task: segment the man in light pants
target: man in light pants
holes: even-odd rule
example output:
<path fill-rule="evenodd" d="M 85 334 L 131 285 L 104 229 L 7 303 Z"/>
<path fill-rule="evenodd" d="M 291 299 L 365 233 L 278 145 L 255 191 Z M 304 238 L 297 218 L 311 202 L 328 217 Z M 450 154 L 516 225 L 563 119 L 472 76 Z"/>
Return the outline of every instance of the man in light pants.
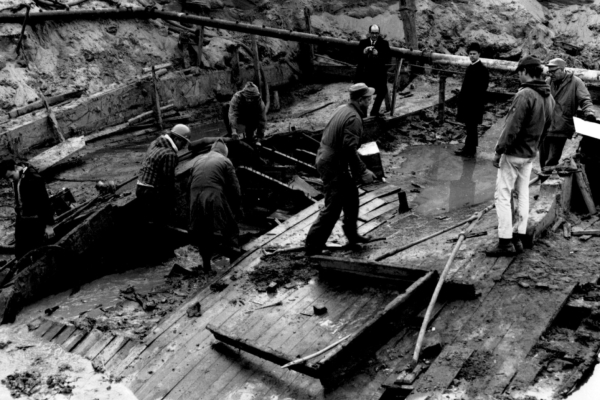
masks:
<path fill-rule="evenodd" d="M 529 208 L 529 184 L 530 176 L 541 138 L 546 132 L 549 127 L 555 103 L 548 84 L 542 80 L 542 64 L 536 57 L 526 56 L 519 61 L 516 71 L 518 75 L 521 85 L 512 103 L 506 119 L 505 125 L 496 145 L 493 165 L 499 169 L 496 184 L 495 201 L 498 218 L 498 231 L 499 241 L 497 245 L 486 251 L 486 255 L 495 257 L 504 256 L 510 256 L 523 251 L 522 240 L 526 234 Z M 518 197 L 517 218 L 516 226 L 513 227 L 511 200 L 513 188 L 517 193 Z"/>

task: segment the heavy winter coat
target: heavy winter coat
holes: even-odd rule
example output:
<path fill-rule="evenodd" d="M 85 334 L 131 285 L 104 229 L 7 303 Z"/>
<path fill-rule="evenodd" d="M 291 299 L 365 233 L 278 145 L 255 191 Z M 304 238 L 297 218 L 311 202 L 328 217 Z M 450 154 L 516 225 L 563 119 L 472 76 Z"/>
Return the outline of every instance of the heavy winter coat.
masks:
<path fill-rule="evenodd" d="M 535 80 L 527 83 L 522 84 L 514 98 L 505 121 L 504 127 L 496 145 L 496 153 L 523 158 L 530 158 L 535 157 L 542 135 L 546 132 L 550 125 L 555 102 L 550 93 L 550 86 L 542 80 Z"/>
<path fill-rule="evenodd" d="M 364 50 L 371 45 L 371 39 L 369 38 L 361 40 L 359 44 L 358 56 L 360 60 L 358 64 L 355 79 L 355 83 L 363 82 L 368 86 L 377 89 L 387 84 L 387 64 L 390 62 L 391 54 L 389 43 L 379 36 L 374 46 L 378 53 L 377 55 L 373 55 L 372 53 L 364 54 Z"/>
<path fill-rule="evenodd" d="M 552 118 L 552 123 L 546 136 L 571 138 L 575 131 L 573 118 L 576 114 L 578 107 L 581 107 L 585 114 L 594 114 L 590 94 L 582 80 L 575 76 L 571 73 L 567 73 L 564 79 L 558 82 L 551 82 L 551 93 L 555 100 L 556 104 Z"/>
<path fill-rule="evenodd" d="M 359 109 L 352 102 L 338 108 L 324 130 L 320 147 L 317 153 L 316 166 L 325 184 L 329 182 L 335 181 L 343 175 L 348 176 L 350 170 L 354 179 L 357 180 L 365 173 L 366 167 L 357 152 L 359 145 L 359 141 L 363 131 L 362 121 L 363 115 Z"/>
<path fill-rule="evenodd" d="M 486 94 L 489 82 L 489 73 L 487 68 L 480 61 L 468 66 L 465 75 L 458 98 L 458 107 L 457 120 L 466 124 L 470 123 L 481 124 L 483 119 L 484 107 L 486 100 Z"/>
<path fill-rule="evenodd" d="M 234 215 L 239 212 L 241 195 L 240 186 L 233 165 L 229 159 L 218 152 L 213 150 L 197 159 L 192 168 L 192 175 L 190 181 L 190 218 L 189 231 L 195 234 L 213 234 L 219 232 L 224 236 L 237 237 L 238 233 L 238 227 Z"/>

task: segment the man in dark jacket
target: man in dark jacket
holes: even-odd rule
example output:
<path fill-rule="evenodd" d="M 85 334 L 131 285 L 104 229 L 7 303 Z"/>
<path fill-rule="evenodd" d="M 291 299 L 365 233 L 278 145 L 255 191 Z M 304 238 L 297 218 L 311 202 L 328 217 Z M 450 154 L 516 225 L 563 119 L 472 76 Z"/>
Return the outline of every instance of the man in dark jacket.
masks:
<path fill-rule="evenodd" d="M 241 195 L 240 186 L 232 162 L 227 158 L 228 148 L 222 140 L 218 140 L 212 146 L 210 152 L 197 158 L 192 168 L 192 173 L 190 181 L 190 218 L 189 231 L 197 239 L 197 243 L 205 271 L 211 271 L 211 259 L 216 247 L 223 244 L 226 252 L 236 248 L 239 231 L 235 216 L 241 216 Z"/>
<path fill-rule="evenodd" d="M 485 100 L 487 90 L 489 82 L 489 73 L 487 69 L 480 60 L 481 49 L 478 43 L 472 43 L 468 48 L 468 53 L 471 64 L 467 68 L 460 92 L 458 98 L 458 106 L 457 121 L 465 123 L 466 133 L 466 140 L 463 148 L 455 152 L 455 154 L 466 157 L 474 157 L 478 144 L 478 125 L 482 123 L 483 119 Z"/>
<path fill-rule="evenodd" d="M 53 227 L 53 212 L 44 181 L 34 168 L 23 164 L 17 164 L 12 160 L 7 160 L 0 162 L 0 176 L 12 181 L 15 195 L 16 222 L 15 227 L 15 254 L 18 259 L 30 251 L 43 245 L 46 238 L 52 238 L 54 234 Z"/>
<path fill-rule="evenodd" d="M 178 163 L 178 151 L 189 145 L 190 129 L 181 123 L 173 127 L 169 133 L 160 136 L 150 144 L 138 176 L 136 195 L 144 219 L 159 225 L 166 225 L 173 212 L 175 204 L 175 170 Z"/>
<path fill-rule="evenodd" d="M 540 60 L 534 57 L 528 56 L 519 61 L 517 71 L 521 84 L 508 112 L 503 130 L 497 142 L 493 164 L 497 168 L 499 168 L 496 185 L 495 201 L 498 218 L 498 230 L 499 242 L 495 247 L 486 251 L 487 256 L 509 256 L 523 251 L 522 239 L 526 233 L 529 209 L 529 182 L 531 172 L 541 137 L 549 128 L 555 103 L 550 93 L 550 86 L 541 79 L 542 67 Z M 513 222 L 511 202 L 513 188 L 518 193 L 518 200 L 516 224 L 513 230 Z"/>
<path fill-rule="evenodd" d="M 387 81 L 387 64 L 389 63 L 391 54 L 389 43 L 380 36 L 380 29 L 378 25 L 371 25 L 369 28 L 369 37 L 360 41 L 359 46 L 359 63 L 357 67 L 355 83 L 361 82 L 375 89 L 376 98 L 371 109 L 370 116 L 380 116 L 380 107 L 388 92 Z"/>
<path fill-rule="evenodd" d="M 316 160 L 316 167 L 324 184 L 325 200 L 325 205 L 321 210 L 317 219 L 310 229 L 305 242 L 306 255 L 320 254 L 343 209 L 344 213 L 343 230 L 350 244 L 365 243 L 370 239 L 358 234 L 357 227 L 359 204 L 358 191 L 355 180 L 359 180 L 365 183 L 371 183 L 375 177 L 374 173 L 368 170 L 357 152 L 359 145 L 359 140 L 363 132 L 362 121 L 368 109 L 374 90 L 363 83 L 358 83 L 350 87 L 350 102 L 338 108 L 325 128 L 322 137 Z"/>
<path fill-rule="evenodd" d="M 266 111 L 264 102 L 262 100 L 260 92 L 257 86 L 253 82 L 248 82 L 242 90 L 235 93 L 232 98 L 229 104 L 228 117 L 232 132 L 232 137 L 238 139 L 240 130 L 244 132 L 246 141 L 251 142 L 263 139 L 266 123 Z"/>
<path fill-rule="evenodd" d="M 565 70 L 566 66 L 566 62 L 559 58 L 551 60 L 547 64 L 549 73 L 551 77 L 550 88 L 551 86 L 551 93 L 557 103 L 552 117 L 552 123 L 543 141 L 540 150 L 540 164 L 543 172 L 549 171 L 558 164 L 567 139 L 571 138 L 575 132 L 575 130 L 573 118 L 576 114 L 578 107 L 581 107 L 587 120 L 595 121 L 596 119 L 592 106 L 591 96 L 582 80 Z"/>

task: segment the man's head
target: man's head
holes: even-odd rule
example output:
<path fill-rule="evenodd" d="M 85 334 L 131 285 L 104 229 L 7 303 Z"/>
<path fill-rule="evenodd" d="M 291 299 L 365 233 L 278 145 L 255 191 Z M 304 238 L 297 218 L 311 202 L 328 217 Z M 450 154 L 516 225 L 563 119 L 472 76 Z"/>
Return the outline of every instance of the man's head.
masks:
<path fill-rule="evenodd" d="M 526 56 L 521 59 L 518 64 L 516 71 L 519 77 L 521 83 L 525 83 L 535 79 L 541 79 L 543 68 L 540 60 L 535 57 L 531 56 Z"/>
<path fill-rule="evenodd" d="M 222 139 L 219 139 L 213 143 L 211 147 L 211 151 L 214 151 L 219 153 L 226 157 L 228 156 L 228 148 L 225 143 Z"/>
<path fill-rule="evenodd" d="M 470 60 L 473 64 L 479 60 L 481 53 L 481 49 L 479 44 L 475 42 L 473 42 L 468 46 L 467 51 Z"/>
<path fill-rule="evenodd" d="M 350 100 L 356 104 L 362 112 L 366 115 L 371 101 L 372 96 L 376 89 L 369 87 L 364 83 L 356 83 L 349 88 Z"/>
<path fill-rule="evenodd" d="M 177 147 L 180 150 L 190 143 L 190 129 L 186 125 L 182 124 L 178 124 L 173 127 L 169 133 L 169 135 Z"/>
<path fill-rule="evenodd" d="M 378 25 L 374 24 L 370 26 L 368 31 L 370 39 L 373 40 L 377 40 L 380 34 L 380 29 Z"/>
<path fill-rule="evenodd" d="M 0 162 L 0 178 L 4 178 L 9 179 L 15 181 L 19 179 L 21 167 L 14 162 L 16 161 L 9 159 Z"/>
<path fill-rule="evenodd" d="M 549 61 L 547 65 L 549 74 L 552 80 L 560 80 L 564 78 L 566 74 L 566 62 L 560 58 L 556 58 Z"/>
<path fill-rule="evenodd" d="M 242 96 L 247 100 L 256 100 L 261 98 L 261 96 L 260 92 L 258 88 L 253 82 L 249 81 L 244 87 L 241 92 Z"/>

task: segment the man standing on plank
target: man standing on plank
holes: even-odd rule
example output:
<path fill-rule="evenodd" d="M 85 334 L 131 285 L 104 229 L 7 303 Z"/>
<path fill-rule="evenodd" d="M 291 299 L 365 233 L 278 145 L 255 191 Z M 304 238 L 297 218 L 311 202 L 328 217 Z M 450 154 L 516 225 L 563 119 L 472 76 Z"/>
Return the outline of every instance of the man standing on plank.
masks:
<path fill-rule="evenodd" d="M 363 132 L 362 120 L 366 114 L 373 94 L 376 90 L 362 83 L 356 83 L 349 88 L 351 102 L 338 108 L 324 130 L 316 160 L 316 167 L 324 184 L 325 200 L 325 205 L 321 210 L 317 219 L 310 229 L 305 242 L 305 248 L 307 256 L 320 254 L 323 249 L 343 209 L 344 213 L 343 230 L 350 244 L 367 243 L 370 238 L 362 236 L 357 232 L 357 225 L 359 206 L 358 190 L 354 180 L 359 180 L 363 183 L 372 183 L 376 175 L 366 168 L 358 153 L 359 140 Z"/>
<path fill-rule="evenodd" d="M 543 70 L 540 60 L 531 56 L 527 56 L 518 61 L 517 72 L 521 85 L 512 103 L 507 116 L 504 128 L 497 142 L 493 164 L 498 170 L 496 185 L 495 201 L 498 218 L 498 232 L 499 240 L 496 246 L 486 251 L 486 255 L 494 257 L 514 255 L 523 251 L 522 240 L 526 234 L 529 209 L 529 184 L 531 172 L 541 137 L 546 132 L 550 125 L 555 103 L 550 93 L 550 86 L 540 78 Z M 517 218 L 516 226 L 514 228 L 511 204 L 512 192 L 514 188 L 518 195 Z"/>

